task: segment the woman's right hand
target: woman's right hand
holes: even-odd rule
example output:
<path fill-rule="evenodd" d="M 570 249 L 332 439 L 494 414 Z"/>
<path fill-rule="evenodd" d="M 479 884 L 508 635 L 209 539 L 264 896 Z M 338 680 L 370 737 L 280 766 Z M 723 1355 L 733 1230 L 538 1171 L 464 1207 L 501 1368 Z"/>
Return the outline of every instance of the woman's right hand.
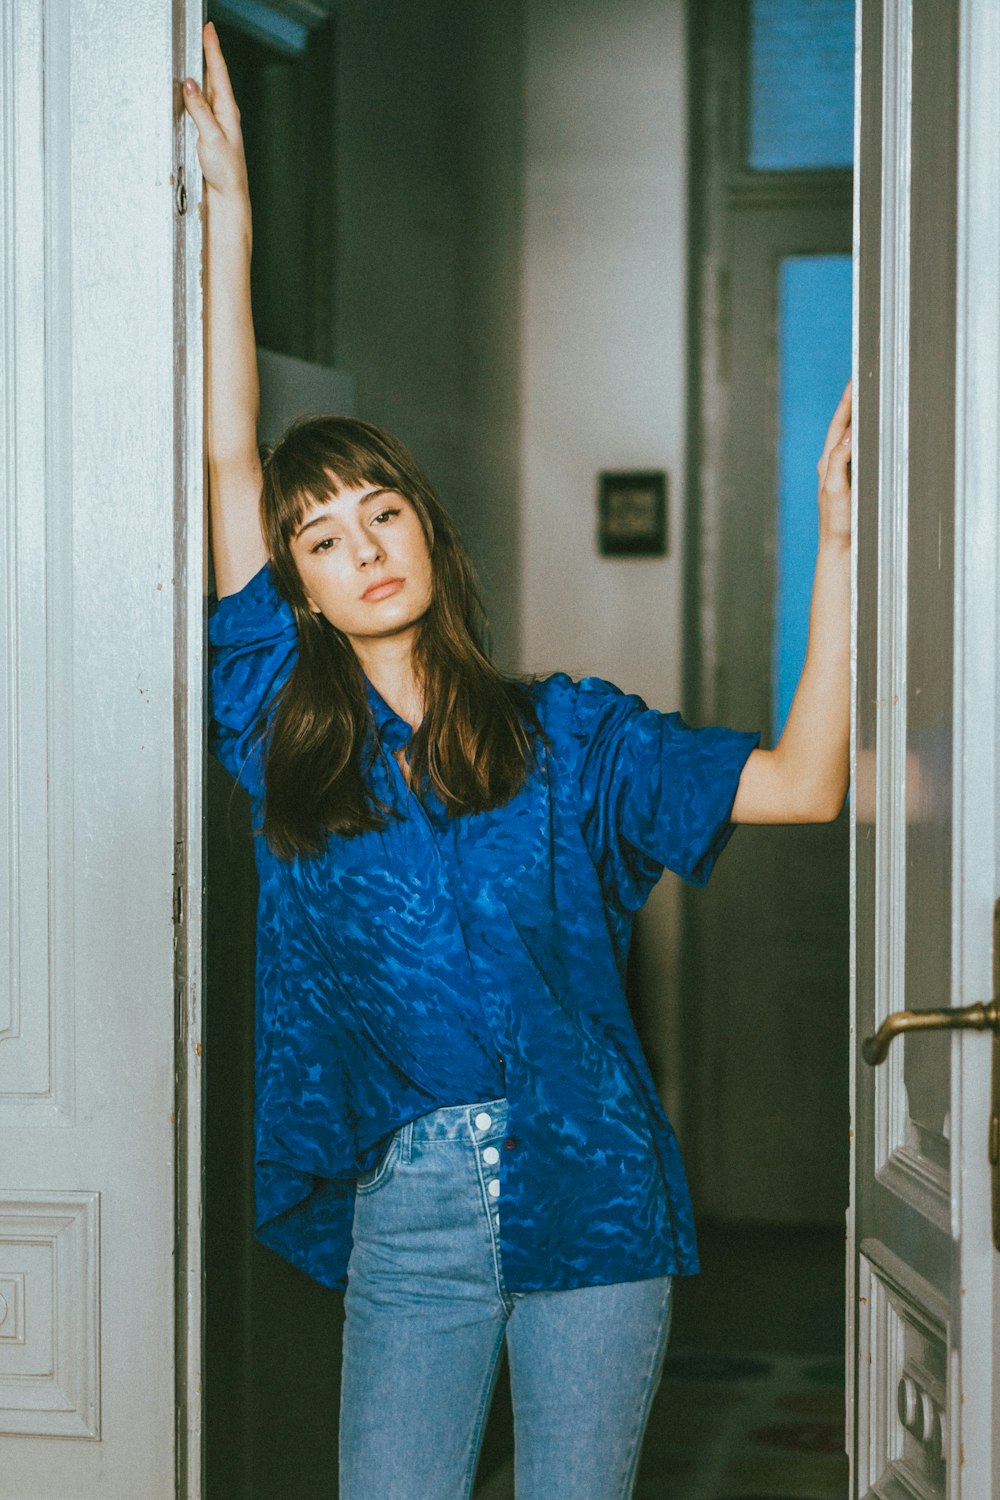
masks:
<path fill-rule="evenodd" d="M 223 197 L 236 199 L 249 198 L 247 173 L 239 111 L 214 23 L 208 22 L 203 28 L 203 42 L 207 72 L 206 88 L 203 92 L 194 78 L 185 78 L 182 91 L 185 106 L 198 129 L 197 152 L 207 186 Z"/>
<path fill-rule="evenodd" d="M 218 596 L 236 592 L 259 571 L 268 556 L 260 522 L 261 464 L 258 446 L 259 384 L 251 301 L 252 222 L 240 116 L 215 27 L 209 22 L 202 31 L 207 77 L 204 93 L 193 79 L 185 79 L 182 92 L 186 108 L 198 129 L 197 150 L 206 185 L 207 218 L 204 269 L 206 418 L 205 423 L 213 558 Z"/>

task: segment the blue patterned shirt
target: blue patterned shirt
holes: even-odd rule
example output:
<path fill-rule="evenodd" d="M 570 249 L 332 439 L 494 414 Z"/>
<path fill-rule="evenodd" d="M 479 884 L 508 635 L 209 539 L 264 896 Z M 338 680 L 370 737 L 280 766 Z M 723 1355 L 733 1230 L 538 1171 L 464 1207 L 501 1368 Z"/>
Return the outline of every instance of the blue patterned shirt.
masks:
<path fill-rule="evenodd" d="M 331 835 L 320 855 L 283 861 L 263 839 L 263 747 L 257 727 L 262 710 L 294 666 L 298 642 L 294 618 L 266 565 L 242 590 L 214 604 L 209 624 L 211 749 L 251 796 L 259 886 L 255 1055 L 255 1225 L 258 1238 L 328 1286 L 344 1286 L 351 1241 L 355 1179 L 375 1166 L 393 1130 L 434 1108 L 507 1096 L 509 1137 L 501 1157 L 500 1237 L 505 1281 L 511 1291 L 579 1287 L 698 1270 L 691 1204 L 675 1136 L 661 1107 L 627 1007 L 624 982 L 633 919 L 665 867 L 701 886 L 734 829 L 729 819 L 741 771 L 760 736 L 718 728 L 690 729 L 677 713 L 660 713 L 601 679 L 552 675 L 531 688 L 548 741 L 521 792 L 499 809 L 451 818 L 431 792 L 422 804 L 412 793 L 392 752 L 406 744 L 412 732 L 368 684 L 377 754 L 369 774 L 373 792 L 401 814 L 382 830 L 350 838 Z"/>

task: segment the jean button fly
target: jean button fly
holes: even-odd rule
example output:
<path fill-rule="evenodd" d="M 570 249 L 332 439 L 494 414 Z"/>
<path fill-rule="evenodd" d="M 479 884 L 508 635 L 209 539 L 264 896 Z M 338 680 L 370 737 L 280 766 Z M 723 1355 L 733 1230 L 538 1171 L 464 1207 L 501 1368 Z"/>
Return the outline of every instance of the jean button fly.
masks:
<path fill-rule="evenodd" d="M 498 1150 L 494 1147 L 490 1146 L 483 1150 L 483 1160 L 489 1165 L 495 1165 L 500 1159 Z"/>
<path fill-rule="evenodd" d="M 491 1197 L 496 1198 L 499 1196 L 500 1190 L 500 1184 L 498 1180 L 494 1179 L 488 1183 L 488 1192 Z"/>
<path fill-rule="evenodd" d="M 492 1118 L 489 1113 L 482 1111 L 475 1118 L 475 1125 L 479 1131 L 485 1131 L 489 1129 L 492 1124 Z"/>

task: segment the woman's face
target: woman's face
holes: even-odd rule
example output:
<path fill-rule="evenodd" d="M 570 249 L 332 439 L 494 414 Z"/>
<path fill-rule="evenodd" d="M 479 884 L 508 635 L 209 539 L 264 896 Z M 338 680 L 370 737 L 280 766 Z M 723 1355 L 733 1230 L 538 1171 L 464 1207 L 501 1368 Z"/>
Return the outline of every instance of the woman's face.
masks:
<path fill-rule="evenodd" d="M 321 614 L 355 644 L 369 639 L 394 635 L 413 628 L 429 608 L 432 595 L 432 567 L 429 547 L 419 515 L 410 501 L 397 492 L 366 483 L 356 488 L 342 488 L 337 496 L 308 508 L 290 542 L 290 549 L 301 578 L 311 611 Z"/>

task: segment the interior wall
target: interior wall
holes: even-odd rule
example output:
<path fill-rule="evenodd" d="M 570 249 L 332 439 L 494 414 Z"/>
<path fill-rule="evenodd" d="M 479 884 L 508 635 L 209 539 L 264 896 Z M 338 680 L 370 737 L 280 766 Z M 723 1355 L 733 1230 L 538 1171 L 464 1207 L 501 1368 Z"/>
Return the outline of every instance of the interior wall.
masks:
<path fill-rule="evenodd" d="M 529 670 L 601 675 L 659 708 L 680 708 L 686 344 L 687 122 L 685 14 L 680 0 L 525 0 L 525 74 L 521 404 L 521 564 L 523 665 Z M 679 882 L 668 874 L 654 892 L 636 930 L 642 1040 L 678 1124 L 677 969 Z M 596 544 L 596 479 L 600 469 L 663 468 L 669 473 L 669 555 L 661 559 L 612 559 L 599 556 Z"/>
<path fill-rule="evenodd" d="M 497 656 L 510 667 L 518 656 L 518 395 L 520 354 L 517 310 L 521 222 L 521 5 L 464 6 L 443 0 L 342 0 L 337 21 L 337 214 L 336 363 L 355 378 L 357 415 L 379 422 L 406 442 L 455 516 L 479 569 Z"/>

